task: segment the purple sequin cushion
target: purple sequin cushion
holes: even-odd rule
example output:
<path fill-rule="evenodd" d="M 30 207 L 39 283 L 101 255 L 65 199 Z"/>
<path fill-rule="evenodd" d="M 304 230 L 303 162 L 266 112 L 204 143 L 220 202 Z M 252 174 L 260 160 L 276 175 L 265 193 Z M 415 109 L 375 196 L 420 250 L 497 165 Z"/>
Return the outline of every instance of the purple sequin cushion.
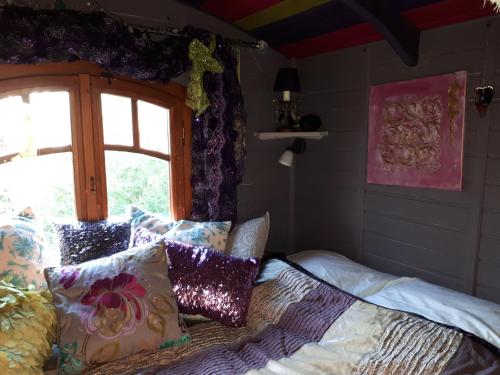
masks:
<path fill-rule="evenodd" d="M 53 224 L 59 238 L 61 257 L 61 265 L 70 265 L 79 264 L 91 260 L 115 254 L 128 249 L 131 232 L 131 226 L 129 222 L 112 222 L 104 220 L 93 222 L 80 222 L 69 224 Z"/>
<path fill-rule="evenodd" d="M 255 258 L 236 258 L 213 250 L 172 241 L 167 241 L 167 252 L 170 263 L 169 270 L 169 276 L 180 313 L 189 314 L 199 314 L 228 326 L 240 327 L 245 325 L 253 287 L 259 268 L 259 260 Z"/>

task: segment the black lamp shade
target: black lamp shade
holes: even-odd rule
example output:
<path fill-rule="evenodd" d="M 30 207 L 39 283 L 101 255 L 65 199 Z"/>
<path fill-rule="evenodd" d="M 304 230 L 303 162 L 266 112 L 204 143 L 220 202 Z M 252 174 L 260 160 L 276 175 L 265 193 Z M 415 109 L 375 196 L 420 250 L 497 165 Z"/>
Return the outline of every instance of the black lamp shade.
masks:
<path fill-rule="evenodd" d="M 276 91 L 285 91 L 298 92 L 301 90 L 298 72 L 296 68 L 280 68 L 277 75 L 274 85 L 273 90 Z"/>

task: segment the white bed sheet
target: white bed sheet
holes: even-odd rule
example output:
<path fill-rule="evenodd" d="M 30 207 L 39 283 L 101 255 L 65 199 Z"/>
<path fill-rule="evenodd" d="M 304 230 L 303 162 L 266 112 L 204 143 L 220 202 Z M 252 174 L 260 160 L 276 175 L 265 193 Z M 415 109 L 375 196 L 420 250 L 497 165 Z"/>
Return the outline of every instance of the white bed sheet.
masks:
<path fill-rule="evenodd" d="M 298 264 L 316 276 L 336 286 L 345 291 L 361 298 L 374 294 L 392 284 L 401 282 L 407 279 L 384 273 L 371 269 L 358 263 L 352 261 L 346 257 L 337 253 L 323 250 L 308 250 L 293 254 L 287 257 L 291 261 Z"/>
<path fill-rule="evenodd" d="M 434 321 L 458 327 L 472 333 L 481 338 L 500 348 L 500 305 L 426 282 L 416 278 L 398 277 L 380 272 L 374 270 L 354 262 L 343 256 L 333 252 L 321 250 L 308 250 L 288 256 L 289 260 L 298 264 L 319 278 L 365 300 L 384 307 L 401 310 L 421 315 Z"/>

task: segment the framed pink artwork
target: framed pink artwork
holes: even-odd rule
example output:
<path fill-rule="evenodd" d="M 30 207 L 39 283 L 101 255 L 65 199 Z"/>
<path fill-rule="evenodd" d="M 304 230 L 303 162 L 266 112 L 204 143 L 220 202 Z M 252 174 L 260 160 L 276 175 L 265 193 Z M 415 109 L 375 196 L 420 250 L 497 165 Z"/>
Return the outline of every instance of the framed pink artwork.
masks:
<path fill-rule="evenodd" d="M 367 169 L 367 183 L 454 190 L 462 190 L 462 175 L 466 89 L 466 71 L 460 71 L 455 73 L 429 77 L 408 81 L 371 86 L 369 101 L 369 123 Z"/>

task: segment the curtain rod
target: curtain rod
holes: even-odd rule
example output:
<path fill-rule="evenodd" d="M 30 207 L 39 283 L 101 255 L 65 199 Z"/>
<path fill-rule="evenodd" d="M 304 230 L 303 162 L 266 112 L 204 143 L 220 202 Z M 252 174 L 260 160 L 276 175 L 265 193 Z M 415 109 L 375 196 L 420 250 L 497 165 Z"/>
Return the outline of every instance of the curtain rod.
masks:
<path fill-rule="evenodd" d="M 131 26 L 149 33 L 159 35 L 166 36 L 181 37 L 188 38 L 189 36 L 180 32 L 175 28 L 165 29 L 161 29 L 151 28 L 140 25 L 135 24 Z M 225 38 L 228 42 L 236 46 L 240 46 L 241 47 L 257 49 L 262 51 L 266 48 L 268 44 L 264 40 L 260 40 L 255 42 L 242 40 L 238 39 Z"/>
<path fill-rule="evenodd" d="M 136 24 L 130 26 L 143 30 L 151 34 L 161 35 L 166 36 L 183 37 L 188 38 L 189 36 L 185 34 L 180 33 L 178 28 L 168 28 L 164 29 L 158 28 L 153 28 Z M 254 42 L 237 39 L 225 38 L 228 42 L 236 46 L 241 46 L 239 47 L 258 49 L 256 50 L 263 51 L 269 44 L 263 40 L 261 40 Z M 110 11 L 101 5 L 100 0 L 91 0 L 86 2 L 87 6 L 92 7 L 92 2 L 104 13 L 113 18 L 118 18 L 125 23 L 123 17 L 146 19 L 146 18 L 140 16 L 129 14 L 123 14 L 116 12 Z M 59 1 L 64 2 L 64 0 L 50 0 L 54 2 Z"/>
<path fill-rule="evenodd" d="M 151 34 L 167 36 L 181 37 L 188 38 L 189 36 L 185 34 L 180 33 L 178 28 L 169 28 L 165 29 L 148 27 L 136 24 L 131 26 L 146 31 Z M 246 41 L 238 39 L 224 38 L 230 43 L 236 46 L 247 48 L 251 48 L 262 51 L 269 45 L 264 40 L 260 40 L 256 42 Z M 118 18 L 124 22 L 123 17 L 140 18 L 144 18 L 136 15 L 122 14 L 115 12 L 110 11 L 105 8 L 101 5 L 99 0 L 93 0 L 94 4 L 98 6 L 102 12 L 113 18 Z M 89 2 L 87 2 L 87 5 L 92 4 Z"/>

